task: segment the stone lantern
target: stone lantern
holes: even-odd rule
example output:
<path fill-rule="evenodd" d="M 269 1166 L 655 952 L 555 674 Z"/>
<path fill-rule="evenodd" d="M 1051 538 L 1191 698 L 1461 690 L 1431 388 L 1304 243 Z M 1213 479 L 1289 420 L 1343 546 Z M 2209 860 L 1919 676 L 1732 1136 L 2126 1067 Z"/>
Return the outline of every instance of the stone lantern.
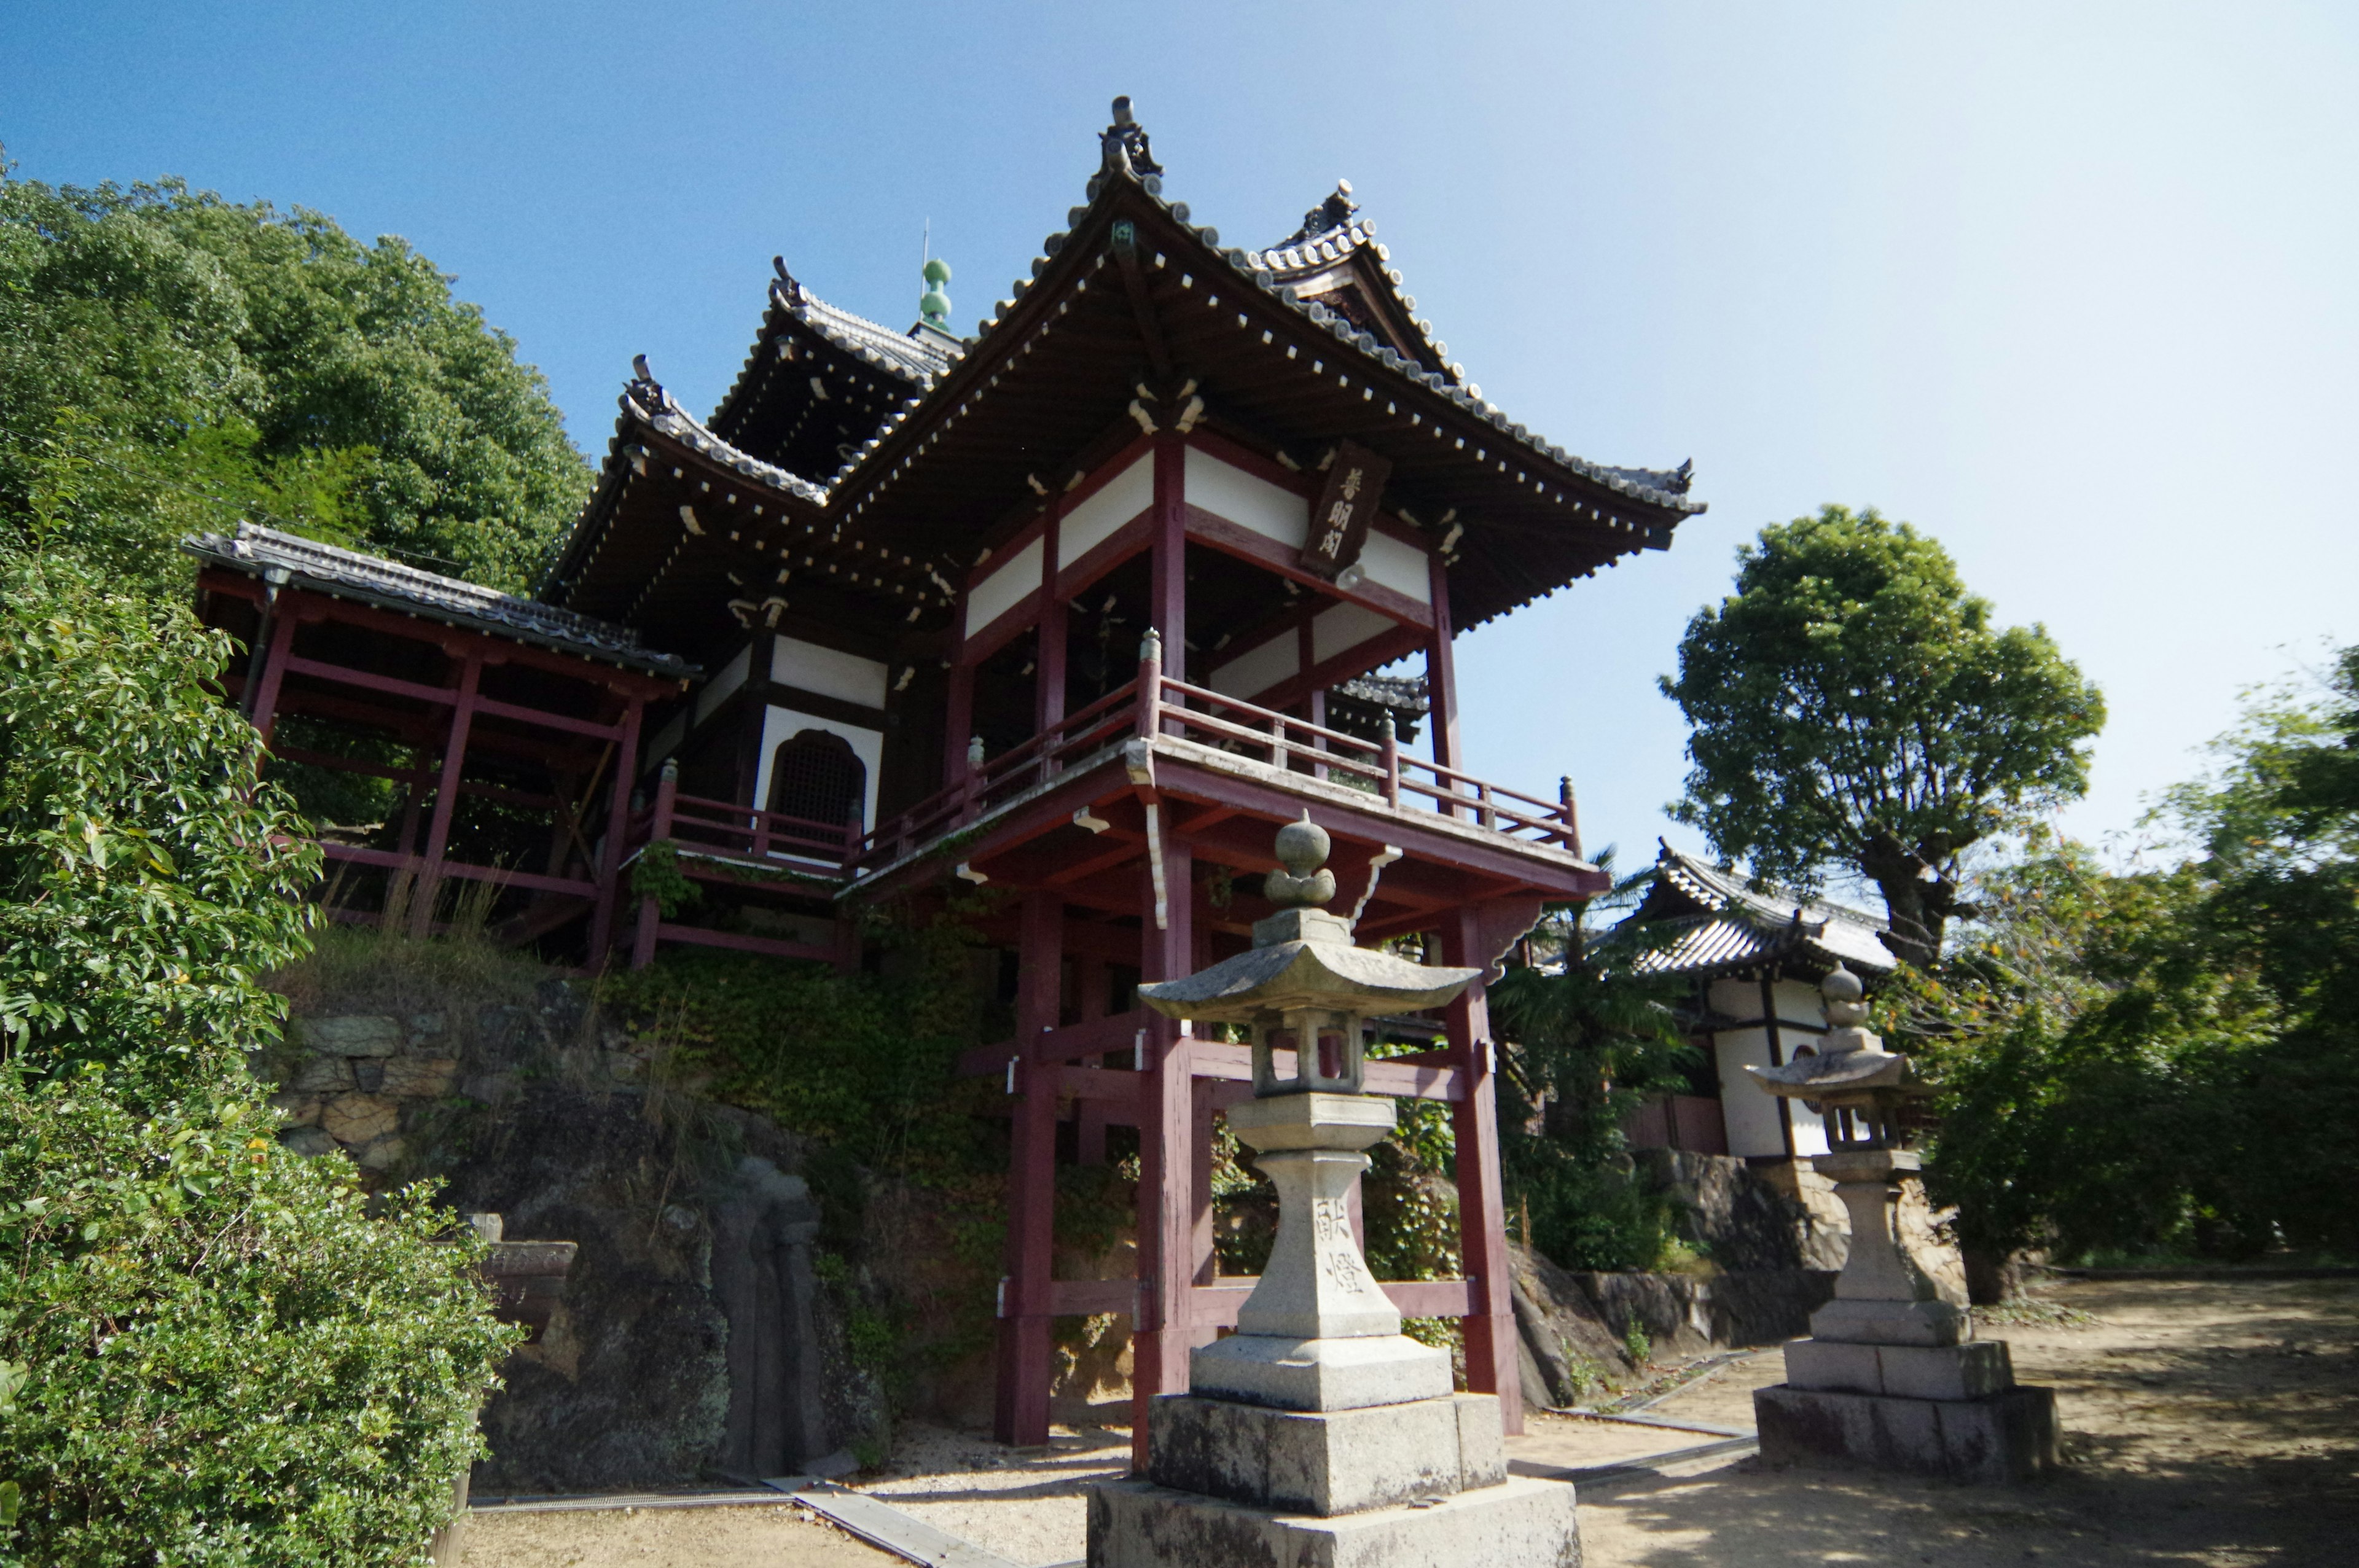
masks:
<path fill-rule="evenodd" d="M 1862 981 L 1840 965 L 1821 982 L 1821 1011 L 1829 1028 L 1818 1053 L 1777 1066 L 1746 1068 L 1764 1091 L 1800 1101 L 1821 1115 L 1831 1151 L 1811 1162 L 1832 1183 L 1850 1217 L 1851 1246 L 1832 1301 L 1811 1314 L 1811 1336 L 1785 1346 L 1787 1382 L 1754 1395 L 1762 1454 L 1768 1463 L 1843 1462 L 1978 1481 L 2017 1479 L 2051 1468 L 2057 1461 L 2057 1428 L 2052 1390 L 2015 1385 L 2006 1343 L 1976 1339 L 1971 1316 L 1944 1300 L 1901 1244 L 1897 1225 L 1901 1182 L 1919 1175 L 1922 1163 L 1901 1121 L 1906 1105 L 1931 1095 L 1908 1056 L 1885 1051 L 1880 1038 L 1867 1029 Z"/>
<path fill-rule="evenodd" d="M 1306 816 L 1277 834 L 1280 866 L 1265 885 L 1278 912 L 1255 925 L 1253 948 L 1184 979 L 1138 988 L 1142 1000 L 1167 1016 L 1250 1032 L 1256 1098 L 1229 1110 L 1229 1126 L 1278 1189 L 1280 1219 L 1268 1266 L 1239 1314 L 1236 1332 L 1190 1353 L 1190 1392 L 1153 1401 L 1147 1478 L 1094 1487 L 1089 1513 L 1089 1568 L 1416 1562 L 1488 1564 L 1577 1564 L 1578 1537 L 1571 1487 L 1506 1476 L 1495 1396 L 1454 1394 L 1449 1354 L 1404 1336 L 1400 1314 L 1370 1271 L 1349 1223 L 1350 1188 L 1397 1120 L 1390 1099 L 1364 1093 L 1365 1021 L 1372 1016 L 1426 1011 L 1452 1001 L 1481 971 L 1425 966 L 1354 945 L 1353 923 L 1321 907 L 1335 895 L 1328 835 Z"/>

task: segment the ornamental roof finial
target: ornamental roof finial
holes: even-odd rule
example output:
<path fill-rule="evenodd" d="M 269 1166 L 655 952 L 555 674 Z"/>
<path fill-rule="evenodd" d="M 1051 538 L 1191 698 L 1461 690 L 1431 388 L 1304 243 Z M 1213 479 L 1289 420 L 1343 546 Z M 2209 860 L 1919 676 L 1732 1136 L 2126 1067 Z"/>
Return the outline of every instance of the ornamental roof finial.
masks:
<path fill-rule="evenodd" d="M 1164 171 L 1152 157 L 1147 132 L 1136 121 L 1130 98 L 1125 94 L 1114 98 L 1112 107 L 1113 122 L 1102 135 L 1103 172 L 1127 172 L 1137 178 L 1158 177 Z"/>
<path fill-rule="evenodd" d="M 951 302 L 943 287 L 951 279 L 951 269 L 942 258 L 931 257 L 925 262 L 921 274 L 927 287 L 920 298 L 919 307 L 921 322 L 939 330 L 948 331 Z"/>

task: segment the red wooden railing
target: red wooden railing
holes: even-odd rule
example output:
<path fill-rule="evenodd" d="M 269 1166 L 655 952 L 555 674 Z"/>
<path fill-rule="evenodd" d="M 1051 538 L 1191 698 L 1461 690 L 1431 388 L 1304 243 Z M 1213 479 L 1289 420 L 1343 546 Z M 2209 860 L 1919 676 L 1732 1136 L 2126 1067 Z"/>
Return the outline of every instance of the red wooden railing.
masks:
<path fill-rule="evenodd" d="M 1255 757 L 1275 767 L 1364 790 L 1396 809 L 1408 798 L 1428 800 L 1436 811 L 1521 841 L 1553 845 L 1580 853 L 1578 825 L 1569 783 L 1553 803 L 1401 752 L 1389 729 L 1376 743 L 1172 677 L 1161 672 L 1159 640 L 1149 636 L 1137 676 L 996 757 L 974 755 L 952 784 L 862 833 L 857 822 L 833 825 L 679 794 L 668 777 L 653 807 L 632 817 L 630 844 L 663 838 L 734 860 L 813 861 L 848 875 L 890 864 L 1134 737 L 1169 736 Z"/>

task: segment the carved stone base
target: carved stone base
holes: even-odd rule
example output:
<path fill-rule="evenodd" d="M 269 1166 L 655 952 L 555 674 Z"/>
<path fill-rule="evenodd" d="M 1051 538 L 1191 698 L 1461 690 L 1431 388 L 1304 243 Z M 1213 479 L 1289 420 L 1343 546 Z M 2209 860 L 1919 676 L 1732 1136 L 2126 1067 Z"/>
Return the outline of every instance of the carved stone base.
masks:
<path fill-rule="evenodd" d="M 2017 1387 L 1989 1397 L 1966 1400 L 1921 1399 L 1779 1386 L 1755 1390 L 1754 1400 L 1762 1460 L 1770 1465 L 1826 1465 L 1868 1467 L 1984 1484 L 2026 1479 L 2051 1469 L 2059 1464 L 2059 1432 L 2053 1391 L 2042 1387 Z"/>
<path fill-rule="evenodd" d="M 1325 1413 L 1281 1411 L 1191 1396 L 1169 1396 L 1154 1400 L 1151 1411 L 1148 1479 L 1170 1488 L 1275 1510 L 1332 1516 L 1496 1486 L 1506 1478 L 1499 1404 L 1494 1395 L 1456 1396 Z"/>
<path fill-rule="evenodd" d="M 1497 1486 L 1442 1498 L 1428 1506 L 1386 1507 L 1331 1518 L 1277 1512 L 1131 1480 L 1102 1483 L 1090 1490 L 1087 1568 L 1580 1568 L 1582 1552 L 1572 1486 L 1516 1477 Z"/>
<path fill-rule="evenodd" d="M 1195 1349 L 1190 1356 L 1190 1390 L 1194 1394 L 1293 1411 L 1337 1411 L 1442 1398 L 1452 1390 L 1450 1353 L 1398 1335 L 1340 1339 L 1296 1339 L 1240 1333 Z"/>

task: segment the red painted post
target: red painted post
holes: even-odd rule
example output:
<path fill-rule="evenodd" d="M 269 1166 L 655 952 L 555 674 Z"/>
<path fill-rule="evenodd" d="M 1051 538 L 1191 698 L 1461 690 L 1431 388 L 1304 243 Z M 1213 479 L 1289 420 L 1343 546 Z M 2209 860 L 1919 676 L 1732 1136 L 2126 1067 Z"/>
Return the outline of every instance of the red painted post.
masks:
<path fill-rule="evenodd" d="M 1432 750 L 1435 762 L 1441 768 L 1453 771 L 1462 768 L 1454 679 L 1454 658 L 1447 568 L 1439 552 L 1429 556 L 1430 595 L 1435 623 L 1427 651 L 1428 688 Z M 1454 816 L 1461 815 L 1454 806 L 1439 803 L 1445 814 Z M 1454 795 L 1455 784 L 1444 779 L 1444 787 Z"/>
<path fill-rule="evenodd" d="M 626 699 L 621 734 L 614 754 L 606 831 L 597 872 L 597 896 L 593 910 L 588 961 L 593 970 L 603 969 L 610 953 L 618 905 L 620 871 L 628 827 L 630 796 L 637 773 L 637 757 L 644 711 L 644 697 L 635 695 Z"/>
<path fill-rule="evenodd" d="M 472 653 L 464 657 L 442 762 L 422 871 L 413 895 L 409 934 L 420 938 L 429 933 L 439 895 L 439 883 L 445 857 L 448 833 L 463 770 L 464 756 L 479 689 L 482 662 Z"/>
<path fill-rule="evenodd" d="M 1036 637 L 1036 733 L 1046 737 L 1061 724 L 1067 710 L 1068 606 L 1057 590 L 1062 496 L 1049 505 L 1044 518 L 1041 598 Z M 1043 781 L 1060 770 L 1053 756 L 1054 743 L 1043 740 L 1038 772 Z"/>
<path fill-rule="evenodd" d="M 1582 849 L 1575 792 L 1569 774 L 1560 778 L 1560 804 L 1558 816 L 1562 827 L 1558 838 L 1559 844 L 1578 858 L 1582 853 Z"/>
<path fill-rule="evenodd" d="M 1037 1042 L 1057 1023 L 1065 908 L 1056 892 L 1026 894 L 1020 919 L 1020 975 L 1016 1025 L 1021 1058 L 1016 1066 L 1019 1098 L 1014 1119 L 1006 1239 L 1007 1282 L 1000 1324 L 995 1433 L 1000 1441 L 1024 1447 L 1044 1445 L 1049 1438 L 1052 1346 L 1050 1308 L 1055 1198 L 1055 1148 L 1058 1100 L 1058 1065 L 1041 1060 Z"/>
<path fill-rule="evenodd" d="M 1185 499 L 1184 493 L 1185 446 L 1181 438 L 1168 432 L 1156 437 L 1153 456 L 1153 493 L 1151 520 L 1150 622 L 1162 638 L 1164 667 L 1184 681 L 1187 676 L 1186 644 Z M 1172 733 L 1181 732 L 1176 722 L 1168 726 Z"/>
<path fill-rule="evenodd" d="M 1137 675 L 1136 714 L 1136 735 L 1143 740 L 1150 740 L 1158 730 L 1161 709 L 1161 687 L 1163 662 L 1162 641 L 1159 633 L 1150 627 L 1141 641 Z"/>
<path fill-rule="evenodd" d="M 1139 1310 L 1133 1322 L 1133 1470 L 1143 1474 L 1147 1464 L 1149 1409 L 1153 1397 L 1187 1389 L 1193 1277 L 1192 1162 L 1203 1156 L 1190 1147 L 1193 1130 L 1191 1043 L 1180 1034 L 1175 1022 L 1151 1013 L 1146 1033 L 1144 1074 L 1137 1108 L 1141 1151 L 1138 1223 Z M 1190 849 L 1160 823 L 1169 900 L 1166 929 L 1156 928 L 1152 887 L 1145 891 L 1141 978 L 1149 980 L 1176 979 L 1189 972 L 1192 952 Z"/>
<path fill-rule="evenodd" d="M 1469 1390 L 1497 1395 L 1507 1434 L 1523 1432 L 1516 1333 L 1513 1314 L 1499 1151 L 1493 1041 L 1483 979 L 1478 978 L 1445 1012 L 1451 1057 L 1466 1093 L 1453 1107 L 1462 1263 L 1473 1287 L 1473 1314 L 1463 1323 Z M 1487 966 L 1493 955 L 1482 948 L 1477 908 L 1465 906 L 1443 915 L 1441 927 L 1442 963 L 1454 967 Z"/>
<path fill-rule="evenodd" d="M 1111 979 L 1105 960 L 1087 956 L 1077 956 L 1078 1012 L 1082 1022 L 1105 1018 L 1111 1010 L 1110 989 Z M 1077 1162 L 1082 1165 L 1103 1165 L 1106 1162 L 1107 1106 L 1103 1099 L 1082 1099 L 1077 1107 Z M 1121 1064 L 1127 1068 L 1127 1058 Z"/>
<path fill-rule="evenodd" d="M 637 905 L 631 965 L 634 969 L 645 968 L 654 958 L 661 914 L 659 903 L 653 895 L 642 895 Z M 649 828 L 649 845 L 669 839 L 676 808 L 678 765 L 676 760 L 667 760 L 661 773 Z"/>
<path fill-rule="evenodd" d="M 268 745 L 275 723 L 276 708 L 298 620 L 292 603 L 280 608 L 269 638 L 266 660 L 254 697 L 251 718 L 254 726 L 265 747 Z"/>
<path fill-rule="evenodd" d="M 967 601 L 962 593 L 953 634 L 953 648 L 949 676 L 944 737 L 943 784 L 945 790 L 959 789 L 966 781 L 969 770 L 968 755 L 973 725 L 974 668 L 967 654 Z"/>

